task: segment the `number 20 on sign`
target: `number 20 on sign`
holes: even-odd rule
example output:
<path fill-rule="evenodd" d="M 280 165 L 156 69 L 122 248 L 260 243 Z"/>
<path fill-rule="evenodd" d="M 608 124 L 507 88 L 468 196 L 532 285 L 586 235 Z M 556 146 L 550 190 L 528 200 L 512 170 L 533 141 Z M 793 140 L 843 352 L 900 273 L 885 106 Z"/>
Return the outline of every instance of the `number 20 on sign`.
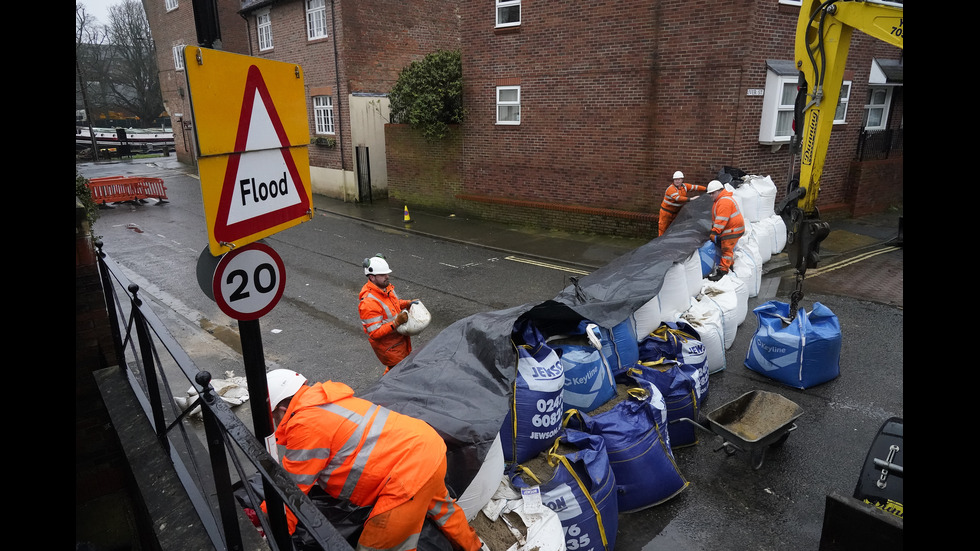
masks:
<path fill-rule="evenodd" d="M 285 271 L 283 262 L 277 253 L 268 245 L 256 242 L 236 249 L 223 255 L 214 272 L 213 289 L 215 300 L 222 311 L 231 317 L 240 321 L 256 320 L 273 309 L 281 298 L 285 287 Z"/>

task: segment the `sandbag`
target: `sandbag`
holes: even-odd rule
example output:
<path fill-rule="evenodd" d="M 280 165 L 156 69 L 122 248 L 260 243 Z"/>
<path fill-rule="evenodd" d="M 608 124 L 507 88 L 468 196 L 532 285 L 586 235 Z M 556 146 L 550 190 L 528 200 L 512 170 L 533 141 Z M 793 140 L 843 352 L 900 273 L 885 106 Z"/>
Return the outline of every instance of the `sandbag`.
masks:
<path fill-rule="evenodd" d="M 756 252 L 754 252 L 748 247 L 740 249 L 736 248 L 734 255 L 734 261 L 732 271 L 745 285 L 749 299 L 755 297 L 759 294 L 761 288 L 761 282 L 763 266 Z"/>
<path fill-rule="evenodd" d="M 416 300 L 412 302 L 407 310 L 408 314 L 408 320 L 403 324 L 396 327 L 396 331 L 404 335 L 412 336 L 417 335 L 428 326 L 431 321 L 431 314 L 421 302 Z"/>
<path fill-rule="evenodd" d="M 607 362 L 614 376 L 636 364 L 639 354 L 634 317 L 632 315 L 609 330 L 600 327 L 601 337 L 601 351 Z"/>
<path fill-rule="evenodd" d="M 660 304 L 659 296 L 655 296 L 643 304 L 633 314 L 637 339 L 640 340 L 660 326 L 664 319 Z"/>
<path fill-rule="evenodd" d="M 609 461 L 604 441 L 601 437 L 574 430 L 566 430 L 549 450 L 543 453 L 541 458 L 553 469 L 551 477 L 543 479 L 526 465 L 519 465 L 509 471 L 514 487 L 523 491 L 535 487 L 539 488 L 541 501 L 557 514 L 565 534 L 565 545 L 567 549 L 613 550 L 618 527 L 618 498 L 615 476 Z"/>
<path fill-rule="evenodd" d="M 714 243 L 713 241 L 709 240 L 704 245 L 699 248 L 698 253 L 701 265 L 701 273 L 703 278 L 709 275 L 719 263 L 720 259 L 720 251 Z"/>
<path fill-rule="evenodd" d="M 682 263 L 674 263 L 665 273 L 663 284 L 659 293 L 661 313 L 664 320 L 674 320 L 690 306 L 691 298 L 688 288 L 687 273 Z"/>
<path fill-rule="evenodd" d="M 647 335 L 639 344 L 640 361 L 656 361 L 662 358 L 671 359 L 700 368 L 706 361 L 706 352 L 700 336 L 693 326 L 683 320 L 675 322 L 665 322 L 654 331 Z"/>
<path fill-rule="evenodd" d="M 773 245 L 772 254 L 775 255 L 781 253 L 785 247 L 787 240 L 787 228 L 785 222 L 781 216 L 777 214 L 774 214 L 768 219 L 773 226 Z"/>
<path fill-rule="evenodd" d="M 663 394 L 667 416 L 669 440 L 672 449 L 697 444 L 698 435 L 693 424 L 678 421 L 683 418 L 698 420 L 701 406 L 707 398 L 709 387 L 709 373 L 706 367 L 696 368 L 671 360 L 664 359 L 656 362 L 641 362 L 627 373 L 631 376 L 651 382 Z"/>
<path fill-rule="evenodd" d="M 564 409 L 578 409 L 588 412 L 603 404 L 615 395 L 615 382 L 611 369 L 601 351 L 601 340 L 596 324 L 587 324 L 584 335 L 560 338 L 548 341 L 560 357 L 564 374 L 564 386 L 563 395 Z"/>
<path fill-rule="evenodd" d="M 748 183 L 759 194 L 758 213 L 757 212 L 758 220 L 762 220 L 771 216 L 774 214 L 775 200 L 778 190 L 777 186 L 770 176 L 751 175 L 745 177 L 744 181 Z"/>
<path fill-rule="evenodd" d="M 689 297 L 694 298 L 699 294 L 702 284 L 703 277 L 700 256 L 696 250 L 683 264 L 686 276 Z"/>
<path fill-rule="evenodd" d="M 542 504 L 537 494 L 529 494 L 526 499 L 519 490 L 515 489 L 506 475 L 502 473 L 498 487 L 490 501 L 481 511 L 471 525 L 490 551 L 565 551 L 562 525 L 556 513 Z M 499 533 L 499 529 L 506 533 L 508 546 L 490 535 L 494 533 Z"/>
<path fill-rule="evenodd" d="M 721 321 L 721 328 L 725 350 L 729 349 L 734 343 L 738 327 L 736 298 L 732 295 L 727 296 L 723 293 L 713 295 L 709 294 L 701 294 L 688 312 L 695 311 L 699 313 L 708 310 L 716 312 Z M 721 279 L 738 279 L 731 275 L 727 275 Z M 688 321 L 692 319 L 685 315 L 684 319 Z"/>
<path fill-rule="evenodd" d="M 480 511 L 491 499 L 499 484 L 501 474 L 505 471 L 506 465 L 500 435 L 498 435 L 489 449 L 483 463 L 474 478 L 455 501 L 464 511 L 468 520 L 472 521 Z"/>
<path fill-rule="evenodd" d="M 735 320 L 736 326 L 740 326 L 747 317 L 748 309 L 748 288 L 739 277 L 730 274 L 723 277 L 717 282 L 706 280 L 702 286 L 701 295 L 709 298 L 718 304 L 726 316 L 730 314 Z"/>
<path fill-rule="evenodd" d="M 662 394 L 651 382 L 633 378 L 636 387 L 630 389 L 630 397 L 616 404 L 610 409 L 594 416 L 577 410 L 567 411 L 563 425 L 567 428 L 601 436 L 605 443 L 618 488 L 618 505 L 620 512 L 632 512 L 662 503 L 677 495 L 688 486 L 674 459 L 667 430 L 666 408 Z"/>
<path fill-rule="evenodd" d="M 759 191 L 751 185 L 744 183 L 734 190 L 733 195 L 745 222 L 754 222 L 761 219 L 762 206 L 760 205 L 761 199 Z"/>
<path fill-rule="evenodd" d="M 563 365 L 557 352 L 545 344 L 540 344 L 533 348 L 529 345 L 518 346 L 517 376 L 514 381 L 510 407 L 502 425 L 500 434 L 505 462 L 520 462 L 534 457 L 550 446 L 561 430 L 561 417 L 564 411 L 563 404 L 565 377 Z"/>
<path fill-rule="evenodd" d="M 790 304 L 775 301 L 771 301 L 754 309 L 760 324 L 752 339 L 745 361 L 746 367 L 788 386 L 803 389 L 829 381 L 837 377 L 840 372 L 841 330 L 839 321 L 835 314 L 819 302 L 815 302 L 811 312 L 807 314 L 803 308 L 798 309 L 794 319 L 789 319 Z"/>
<path fill-rule="evenodd" d="M 716 373 L 725 369 L 727 365 L 726 352 L 726 340 L 724 322 L 721 311 L 714 305 L 708 301 L 699 301 L 686 312 L 682 316 L 683 321 L 689 324 L 698 335 L 704 352 L 704 364 L 710 373 Z"/>

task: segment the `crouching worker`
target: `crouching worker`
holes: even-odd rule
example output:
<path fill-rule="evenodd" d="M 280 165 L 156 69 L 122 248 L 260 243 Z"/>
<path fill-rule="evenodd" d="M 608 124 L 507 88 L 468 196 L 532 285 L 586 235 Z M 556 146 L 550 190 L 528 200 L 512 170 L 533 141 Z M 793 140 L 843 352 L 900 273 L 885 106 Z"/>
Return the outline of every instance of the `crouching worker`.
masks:
<path fill-rule="evenodd" d="M 425 518 L 432 518 L 456 549 L 467 551 L 480 550 L 482 543 L 468 522 L 464 512 L 448 494 L 445 484 L 447 465 L 445 443 L 435 430 L 423 421 L 390 410 L 354 396 L 353 390 L 345 384 L 330 381 L 308 385 L 305 377 L 291 370 L 279 369 L 266 374 L 277 444 L 285 447 L 282 465 L 305 493 L 317 484 L 329 495 L 372 510 L 358 541 L 357 550 L 416 549 Z M 290 534 L 295 531 L 297 518 L 287 509 Z"/>

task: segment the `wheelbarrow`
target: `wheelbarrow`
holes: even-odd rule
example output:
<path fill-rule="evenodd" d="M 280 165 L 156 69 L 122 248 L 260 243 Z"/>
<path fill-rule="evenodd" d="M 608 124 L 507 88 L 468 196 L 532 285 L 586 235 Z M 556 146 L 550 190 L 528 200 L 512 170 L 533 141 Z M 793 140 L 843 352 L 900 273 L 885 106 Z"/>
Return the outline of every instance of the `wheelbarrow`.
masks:
<path fill-rule="evenodd" d="M 795 422 L 803 413 L 802 409 L 794 402 L 776 393 L 757 390 L 745 393 L 740 397 L 723 405 L 707 414 L 708 428 L 690 418 L 680 418 L 675 421 L 686 421 L 705 431 L 710 432 L 720 437 L 722 442 L 714 451 L 724 450 L 729 456 L 739 451 L 748 452 L 751 456 L 753 468 L 757 470 L 763 465 L 767 448 L 780 446 L 785 442 L 791 432 L 797 429 Z"/>

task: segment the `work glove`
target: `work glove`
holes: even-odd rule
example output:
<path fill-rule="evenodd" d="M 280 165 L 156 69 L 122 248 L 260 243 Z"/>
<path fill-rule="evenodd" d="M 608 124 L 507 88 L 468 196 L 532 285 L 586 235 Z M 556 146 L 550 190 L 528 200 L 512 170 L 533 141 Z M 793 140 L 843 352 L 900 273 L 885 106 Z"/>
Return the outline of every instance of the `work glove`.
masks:
<path fill-rule="evenodd" d="M 716 282 L 723 278 L 724 276 L 728 274 L 728 270 L 721 270 L 719 269 L 712 274 L 708 276 L 709 281 Z"/>
<path fill-rule="evenodd" d="M 407 310 L 403 310 L 397 315 L 393 324 L 397 327 L 407 322 L 408 320 L 408 314 Z"/>

